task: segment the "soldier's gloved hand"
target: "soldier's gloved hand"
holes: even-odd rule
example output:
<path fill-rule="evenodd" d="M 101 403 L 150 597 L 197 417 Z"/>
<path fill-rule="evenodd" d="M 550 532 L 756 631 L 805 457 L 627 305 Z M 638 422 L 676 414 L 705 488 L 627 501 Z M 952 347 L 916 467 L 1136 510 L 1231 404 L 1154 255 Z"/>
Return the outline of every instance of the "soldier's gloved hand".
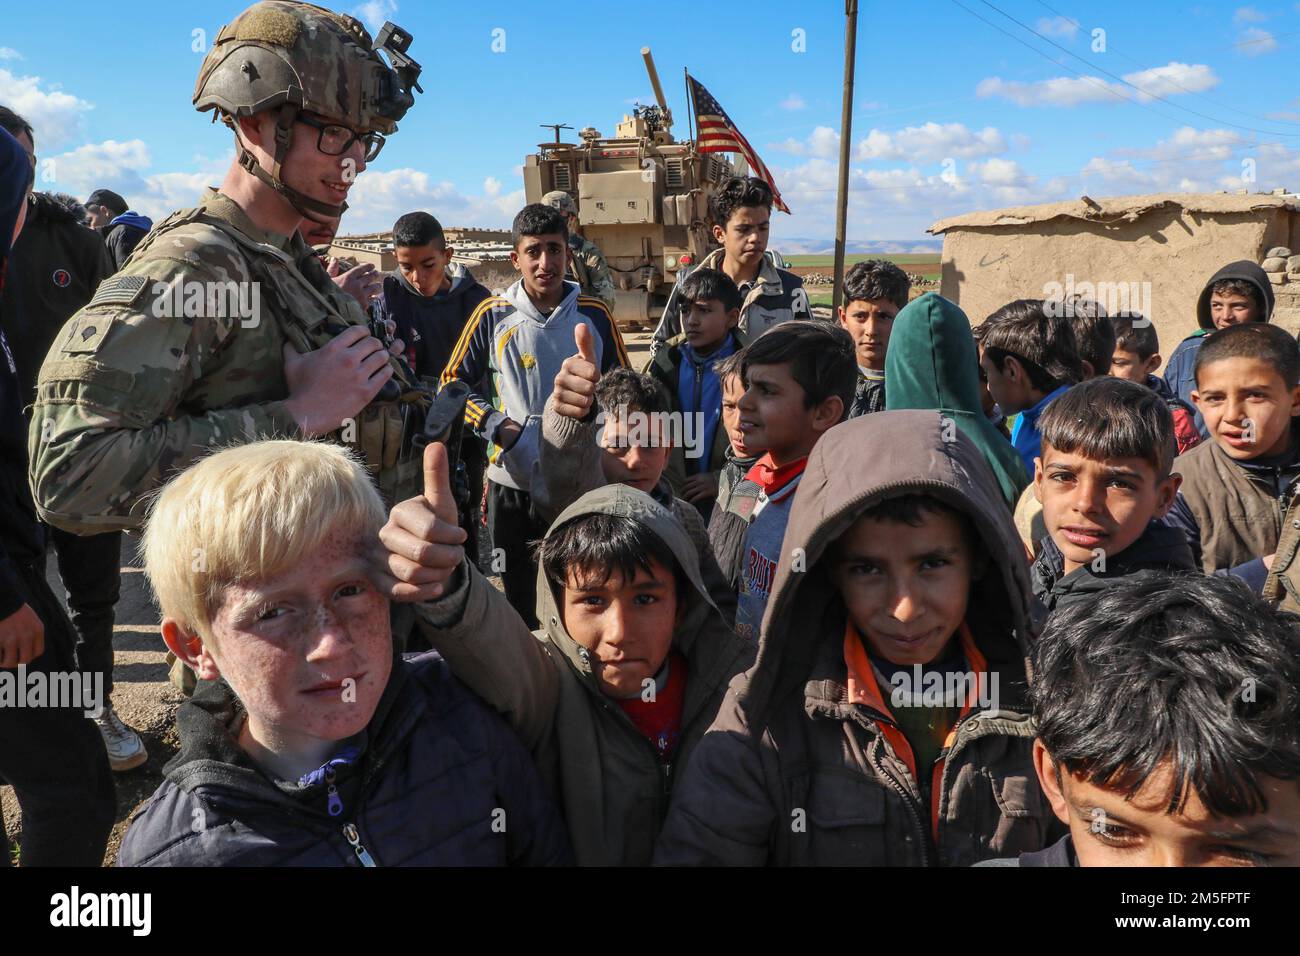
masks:
<path fill-rule="evenodd" d="M 379 534 L 381 545 L 380 566 L 376 572 L 377 583 L 393 600 L 401 602 L 419 602 L 440 598 L 463 560 L 466 532 L 458 525 L 458 511 L 449 476 L 446 448 L 436 441 L 425 448 L 423 460 L 424 476 L 424 494 L 396 504 Z"/>
<path fill-rule="evenodd" d="M 0 668 L 10 668 L 29 663 L 41 655 L 44 649 L 44 630 L 43 623 L 30 606 L 25 603 L 19 610 L 0 621 Z"/>
<path fill-rule="evenodd" d="M 363 310 L 367 310 L 373 301 L 381 295 L 383 290 L 383 275 L 371 263 L 363 263 L 331 277 L 337 286 L 356 300 L 361 306 Z"/>
<path fill-rule="evenodd" d="M 382 342 L 370 335 L 365 325 L 348 326 L 322 348 L 301 355 L 288 343 L 284 348 L 285 375 L 290 394 L 285 403 L 305 437 L 319 437 L 340 428 L 345 419 L 355 418 L 378 393 L 394 372 L 389 355 Z"/>
<path fill-rule="evenodd" d="M 578 353 L 565 360 L 554 381 L 553 398 L 554 408 L 559 414 L 576 419 L 583 419 L 588 415 L 595 400 L 596 385 L 601 377 L 592 333 L 588 325 L 581 323 L 575 326 L 574 337 Z"/>

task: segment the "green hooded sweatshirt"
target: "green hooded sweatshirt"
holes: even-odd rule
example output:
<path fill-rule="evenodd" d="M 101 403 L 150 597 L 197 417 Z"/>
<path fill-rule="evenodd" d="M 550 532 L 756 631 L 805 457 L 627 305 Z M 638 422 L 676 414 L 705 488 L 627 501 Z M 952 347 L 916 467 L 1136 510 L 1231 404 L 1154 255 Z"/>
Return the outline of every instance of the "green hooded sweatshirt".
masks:
<path fill-rule="evenodd" d="M 993 472 L 1009 509 L 1013 511 L 1022 491 L 1029 484 L 1018 452 L 983 414 L 980 398 L 978 354 L 969 321 L 959 306 L 935 293 L 926 293 L 906 305 L 894 319 L 886 359 L 886 408 L 890 410 L 908 409 L 935 410 L 953 420 L 956 426 L 978 446 Z"/>

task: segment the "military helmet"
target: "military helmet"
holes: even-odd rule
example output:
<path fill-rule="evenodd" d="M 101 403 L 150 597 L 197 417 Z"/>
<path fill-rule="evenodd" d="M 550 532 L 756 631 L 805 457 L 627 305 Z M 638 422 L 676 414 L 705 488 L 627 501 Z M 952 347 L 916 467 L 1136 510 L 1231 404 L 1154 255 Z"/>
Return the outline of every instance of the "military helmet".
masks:
<path fill-rule="evenodd" d="M 556 190 L 547 193 L 541 197 L 541 202 L 569 215 L 578 216 L 578 211 L 575 201 L 569 193 L 562 190 Z"/>
<path fill-rule="evenodd" d="M 339 216 L 347 206 L 322 203 L 287 188 L 280 180 L 280 168 L 292 137 L 294 120 L 299 111 L 313 113 L 363 133 L 391 134 L 414 101 L 420 67 L 405 54 L 412 37 L 388 22 L 374 42 L 359 20 L 311 4 L 289 0 L 265 0 L 250 6 L 220 30 L 200 69 L 193 97 L 194 107 L 201 112 L 212 110 L 234 129 L 235 118 L 277 109 L 278 138 L 274 169 L 268 175 L 246 150 L 241 150 L 240 164 L 276 189 L 305 214 L 307 208 L 320 215 Z M 385 61 L 379 51 L 386 52 L 393 65 Z"/>
<path fill-rule="evenodd" d="M 250 115 L 288 103 L 362 131 L 394 132 L 396 124 L 413 102 L 413 96 L 394 70 L 381 58 L 364 26 L 358 20 L 314 5 L 286 0 L 265 0 L 246 9 L 221 29 L 200 69 L 192 102 L 199 111 L 215 109 L 230 117 Z"/>

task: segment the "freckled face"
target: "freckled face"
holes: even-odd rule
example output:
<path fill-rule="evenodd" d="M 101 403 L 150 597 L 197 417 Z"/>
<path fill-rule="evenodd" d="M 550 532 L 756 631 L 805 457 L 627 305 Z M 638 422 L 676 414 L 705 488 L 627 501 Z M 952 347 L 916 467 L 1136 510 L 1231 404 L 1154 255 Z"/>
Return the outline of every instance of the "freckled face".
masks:
<path fill-rule="evenodd" d="M 320 549 L 291 570 L 266 581 L 229 586 L 212 622 L 213 640 L 208 649 L 217 665 L 248 710 L 249 719 L 278 737 L 338 741 L 362 731 L 372 716 L 391 672 L 392 649 L 388 599 L 372 584 L 364 544 L 340 535 L 331 536 Z"/>

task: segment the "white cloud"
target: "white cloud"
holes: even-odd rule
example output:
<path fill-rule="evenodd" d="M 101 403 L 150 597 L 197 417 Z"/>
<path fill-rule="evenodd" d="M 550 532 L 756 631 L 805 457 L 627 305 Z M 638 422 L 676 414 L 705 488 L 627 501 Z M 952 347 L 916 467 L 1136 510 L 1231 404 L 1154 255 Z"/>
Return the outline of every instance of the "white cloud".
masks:
<path fill-rule="evenodd" d="M 398 8 L 395 0 L 368 0 L 352 10 L 351 15 L 361 20 L 368 28 L 372 35 L 378 31 L 386 20 L 390 20 Z"/>
<path fill-rule="evenodd" d="M 790 138 L 778 143 L 769 144 L 771 148 L 794 155 L 801 156 L 832 157 L 838 154 L 840 136 L 836 130 L 825 126 L 817 126 L 806 142 Z"/>
<path fill-rule="evenodd" d="M 1182 93 L 1200 93 L 1215 87 L 1219 80 L 1210 67 L 1202 64 L 1190 65 L 1174 61 L 1166 65 L 1127 74 L 1123 77 L 1131 86 L 1097 77 L 1059 77 L 1033 82 L 1006 81 L 998 77 L 988 77 L 977 85 L 976 95 L 982 98 L 1002 97 L 1022 106 L 1073 106 L 1090 102 L 1149 101 L 1156 96 L 1167 97 Z"/>
<path fill-rule="evenodd" d="M 1258 28 L 1250 28 L 1242 31 L 1237 44 L 1234 45 L 1238 51 L 1247 56 L 1252 57 L 1266 54 L 1275 51 L 1279 45 L 1271 32 Z"/>
<path fill-rule="evenodd" d="M 1006 151 L 1007 145 L 1002 133 L 992 126 L 978 131 L 971 130 L 961 123 L 942 124 L 928 122 L 920 126 L 908 127 L 890 134 L 873 128 L 856 146 L 855 155 L 856 160 L 905 160 L 915 162 L 927 162 L 940 161 L 946 158 L 969 158 L 998 154 Z"/>
<path fill-rule="evenodd" d="M 90 102 L 44 84 L 39 76 L 20 76 L 0 68 L 0 101 L 23 117 L 32 125 L 38 151 L 42 153 L 52 148 L 61 148 L 77 137 L 81 130 L 83 114 L 94 107 Z"/>
<path fill-rule="evenodd" d="M 481 193 L 464 193 L 452 182 L 435 180 L 426 172 L 410 168 L 364 172 L 357 180 L 349 196 L 350 211 L 346 214 L 341 231 L 346 234 L 388 229 L 401 214 L 422 208 L 437 217 L 444 226 L 507 227 L 525 201 L 521 182 L 508 192 L 500 179 L 490 176 L 485 178 Z"/>
<path fill-rule="evenodd" d="M 149 172 L 152 161 L 148 146 L 144 141 L 136 139 L 123 142 L 112 140 L 81 146 L 43 161 L 36 188 L 67 193 L 83 199 L 96 188 L 109 188 L 123 195 L 132 209 L 158 220 L 176 210 L 194 205 L 199 201 L 205 186 L 218 186 L 229 159 L 200 159 L 196 170 L 188 172 Z"/>
<path fill-rule="evenodd" d="M 1062 16 L 1057 16 L 1050 18 L 1041 18 L 1037 21 L 1036 28 L 1039 33 L 1051 37 L 1062 37 L 1072 41 L 1077 34 L 1079 27 L 1078 22 Z"/>
<path fill-rule="evenodd" d="M 782 109 L 789 111 L 799 111 L 805 109 L 807 105 L 805 100 L 798 93 L 792 93 L 779 104 Z"/>
<path fill-rule="evenodd" d="M 38 181 L 37 189 L 65 192 L 83 199 L 95 188 L 110 188 L 122 194 L 133 209 L 157 220 L 178 209 L 197 204 L 205 187 L 219 185 L 229 164 L 230 156 L 214 158 L 197 157 L 194 170 L 153 172 L 150 149 L 142 139 L 121 142 L 112 140 L 91 144 L 51 157 L 53 181 Z M 345 216 L 342 230 L 345 234 L 385 230 L 403 213 L 422 208 L 437 216 L 446 226 L 506 227 L 525 201 L 518 167 L 507 182 L 497 176 L 485 176 L 480 192 L 464 192 L 450 182 L 435 180 L 425 172 L 410 168 L 392 170 L 364 172 L 357 180 L 348 199 L 350 210 Z"/>
<path fill-rule="evenodd" d="M 0 60 L 18 59 L 22 59 L 21 53 L 11 48 L 5 47 L 0 47 Z"/>
<path fill-rule="evenodd" d="M 1258 22 L 1262 22 L 1268 19 L 1267 15 L 1257 9 L 1248 6 L 1239 8 L 1235 11 L 1233 19 L 1235 23 Z"/>

